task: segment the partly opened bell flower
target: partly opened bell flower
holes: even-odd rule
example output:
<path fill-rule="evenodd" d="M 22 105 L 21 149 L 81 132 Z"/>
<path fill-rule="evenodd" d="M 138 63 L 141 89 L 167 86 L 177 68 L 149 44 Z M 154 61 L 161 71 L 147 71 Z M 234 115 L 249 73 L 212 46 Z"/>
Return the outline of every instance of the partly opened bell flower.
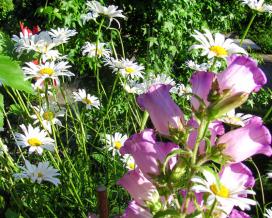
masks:
<path fill-rule="evenodd" d="M 135 200 L 135 202 L 142 206 L 146 206 L 148 201 L 154 203 L 158 201 L 159 201 L 159 194 L 156 188 L 149 180 L 145 178 L 141 171 L 138 169 L 135 170 L 132 170 L 126 173 L 118 182 L 119 186 L 120 185 L 128 191 L 133 199 Z"/>
<path fill-rule="evenodd" d="M 126 209 L 124 213 L 120 218 L 151 218 L 153 217 L 151 213 L 146 209 L 137 204 L 135 201 L 131 201 Z"/>
<path fill-rule="evenodd" d="M 272 149 L 270 145 L 271 143 L 271 136 L 269 130 L 263 125 L 261 117 L 254 117 L 249 120 L 245 126 L 234 130 L 230 131 L 219 138 L 218 145 L 222 145 L 224 149 L 222 153 L 230 157 L 232 162 L 240 162 L 256 154 L 263 154 L 267 156 L 272 156 Z"/>
<path fill-rule="evenodd" d="M 233 209 L 231 213 L 228 217 L 229 218 L 250 218 L 250 216 L 242 211 L 241 211 L 234 209 Z"/>
<path fill-rule="evenodd" d="M 141 170 L 147 179 L 152 175 L 159 175 L 160 173 L 159 163 L 163 164 L 166 157 L 170 152 L 179 148 L 176 144 L 170 142 L 166 143 L 160 142 L 156 142 L 155 137 L 155 133 L 153 129 L 146 129 L 140 133 L 135 134 L 128 139 L 126 141 L 124 145 L 120 150 L 121 155 L 127 154 L 131 154 L 133 157 L 137 165 Z M 170 164 L 174 165 L 175 163 L 174 159 L 170 160 Z"/>
<path fill-rule="evenodd" d="M 231 110 L 239 106 L 244 103 L 248 96 L 252 92 L 257 92 L 267 81 L 266 77 L 262 70 L 258 67 L 255 61 L 248 57 L 242 56 L 233 55 L 228 58 L 228 67 L 222 72 L 218 74 L 215 74 L 211 72 L 207 72 L 201 71 L 194 74 L 191 79 L 193 93 L 201 98 L 208 107 L 208 111 L 211 117 L 218 118 L 224 115 Z M 199 110 L 200 103 L 198 99 L 193 96 L 191 102 L 195 111 Z"/>
<path fill-rule="evenodd" d="M 184 116 L 182 112 L 178 106 L 172 99 L 169 92 L 172 86 L 170 85 L 152 85 L 147 92 L 138 96 L 137 101 L 140 107 L 148 112 L 151 118 L 153 124 L 157 131 L 163 135 L 169 135 L 169 128 L 178 129 L 183 129 L 183 123 L 185 123 Z"/>

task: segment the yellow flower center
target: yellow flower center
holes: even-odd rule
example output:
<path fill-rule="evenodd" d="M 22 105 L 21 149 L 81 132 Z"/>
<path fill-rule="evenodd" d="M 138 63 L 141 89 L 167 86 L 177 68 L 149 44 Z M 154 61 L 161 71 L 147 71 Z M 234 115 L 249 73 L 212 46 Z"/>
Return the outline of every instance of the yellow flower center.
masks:
<path fill-rule="evenodd" d="M 101 56 L 103 53 L 104 52 L 100 49 L 97 49 L 97 55 Z"/>
<path fill-rule="evenodd" d="M 210 46 L 210 51 L 214 52 L 216 55 L 217 56 L 219 57 L 223 56 L 227 56 L 228 54 L 228 53 L 225 48 L 224 48 L 220 46 L 212 46 L 211 48 Z"/>
<path fill-rule="evenodd" d="M 53 120 L 54 116 L 54 113 L 50 111 L 46 111 L 48 112 L 44 112 L 43 115 L 44 120 L 50 121 Z"/>
<path fill-rule="evenodd" d="M 127 164 L 129 168 L 130 169 L 132 170 L 135 169 L 135 163 L 134 162 L 130 162 Z"/>
<path fill-rule="evenodd" d="M 229 192 L 228 188 L 221 184 L 219 188 L 218 187 L 216 184 L 212 184 L 210 187 L 211 190 L 214 194 L 224 198 L 228 198 L 229 196 Z"/>
<path fill-rule="evenodd" d="M 43 173 L 42 172 L 38 172 L 37 176 L 39 177 L 43 177 Z"/>
<path fill-rule="evenodd" d="M 115 148 L 119 150 L 122 146 L 121 142 L 119 141 L 118 141 L 114 142 L 114 144 Z"/>
<path fill-rule="evenodd" d="M 46 67 L 46 68 L 41 69 L 39 72 L 40 75 L 49 75 L 50 76 L 54 74 L 54 70 L 51 68 Z"/>
<path fill-rule="evenodd" d="M 87 98 L 82 99 L 82 102 L 88 105 L 92 105 L 93 104 L 91 100 L 86 97 Z"/>
<path fill-rule="evenodd" d="M 135 69 L 131 67 L 126 67 L 125 70 L 127 74 L 131 74 L 135 72 Z"/>
<path fill-rule="evenodd" d="M 39 139 L 35 138 L 31 138 L 27 140 L 28 144 L 30 144 L 32 146 L 41 146 L 42 144 L 42 143 Z"/>

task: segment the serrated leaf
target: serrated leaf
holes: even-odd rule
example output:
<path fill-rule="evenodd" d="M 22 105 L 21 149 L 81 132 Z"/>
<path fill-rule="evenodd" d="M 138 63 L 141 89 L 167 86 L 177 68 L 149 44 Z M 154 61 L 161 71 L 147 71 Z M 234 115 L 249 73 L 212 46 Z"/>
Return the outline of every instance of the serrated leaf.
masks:
<path fill-rule="evenodd" d="M 24 75 L 19 65 L 9 57 L 8 56 L 0 55 L 0 80 L 3 84 L 11 87 L 18 90 L 24 91 L 28 93 L 33 93 L 33 90 L 29 82 L 25 81 L 24 79 Z"/>
<path fill-rule="evenodd" d="M 104 160 L 104 156 L 101 154 L 97 153 L 93 153 L 92 156 L 97 162 L 101 164 Z"/>
<path fill-rule="evenodd" d="M 153 37 L 149 37 L 145 40 L 149 42 L 149 47 L 152 47 L 155 43 L 155 45 L 159 45 L 158 44 L 157 38 Z"/>

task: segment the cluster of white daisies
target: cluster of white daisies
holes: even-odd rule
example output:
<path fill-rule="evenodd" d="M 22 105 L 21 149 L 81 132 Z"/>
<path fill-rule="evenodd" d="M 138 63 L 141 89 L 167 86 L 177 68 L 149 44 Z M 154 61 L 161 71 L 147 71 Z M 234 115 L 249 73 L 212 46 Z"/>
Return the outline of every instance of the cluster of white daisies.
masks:
<path fill-rule="evenodd" d="M 71 30 L 67 28 L 59 28 L 48 31 L 39 31 L 39 28 L 30 29 L 21 24 L 21 31 L 19 36 L 14 35 L 12 39 L 15 41 L 15 50 L 18 52 L 19 56 L 26 52 L 34 51 L 38 55 L 38 59 L 31 62 L 26 63 L 23 68 L 25 75 L 25 79 L 34 81 L 34 88 L 39 91 L 44 90 L 50 95 L 49 89 L 60 84 L 60 77 L 66 76 L 70 77 L 75 75 L 69 70 L 70 66 L 66 59 L 67 57 L 60 53 L 57 47 L 69 41 L 69 39 L 77 34 L 76 30 Z M 155 84 L 169 84 L 173 86 L 170 92 L 180 95 L 191 93 L 191 88 L 182 84 L 176 84 L 169 76 L 162 74 L 157 75 L 153 74 L 145 75 L 143 66 L 131 59 L 112 57 L 112 52 L 107 43 L 101 42 L 86 42 L 82 48 L 82 54 L 92 58 L 102 58 L 105 65 L 112 69 L 113 73 L 118 73 L 122 78 L 122 85 L 127 92 L 137 94 L 142 94 L 148 91 L 149 87 Z M 16 141 L 18 146 L 29 149 L 29 154 L 36 153 L 41 156 L 44 150 L 51 152 L 55 151 L 56 146 L 54 140 L 49 136 L 52 132 L 52 125 L 62 125 L 59 118 L 64 116 L 65 113 L 63 108 L 53 106 L 51 105 L 32 107 L 35 113 L 31 117 L 35 119 L 34 124 L 40 123 L 43 129 L 29 125 L 27 127 L 23 124 L 20 126 L 24 134 L 16 133 Z M 246 51 L 235 43 L 230 39 L 225 39 L 225 36 L 219 33 L 213 34 L 208 30 L 204 30 L 204 34 L 196 30 L 193 36 L 199 43 L 191 46 L 190 50 L 201 50 L 201 55 L 205 56 L 209 59 L 209 63 L 198 64 L 192 61 L 187 61 L 187 66 L 195 70 L 208 70 L 215 64 L 220 68 L 220 62 L 214 62 L 214 58 L 224 59 L 231 54 L 238 53 L 247 55 Z M 15 174 L 16 178 L 29 178 L 34 182 L 49 181 L 56 185 L 60 183 L 59 179 L 55 177 L 59 175 L 57 170 L 50 166 L 48 162 L 41 162 L 36 166 L 25 160 L 25 167 L 21 167 L 23 172 Z M 86 4 L 89 10 L 87 14 L 82 15 L 82 18 L 85 23 L 91 20 L 95 21 L 99 16 L 103 16 L 102 23 L 106 17 L 109 19 L 109 28 L 114 20 L 120 28 L 120 24 L 117 18 L 124 18 L 123 11 L 112 5 L 107 7 L 96 1 L 91 1 Z M 87 109 L 95 108 L 99 108 L 101 104 L 98 98 L 89 94 L 84 89 L 80 89 L 76 92 L 73 92 L 74 100 L 85 104 Z M 117 132 L 113 135 L 106 135 L 104 138 L 108 148 L 114 155 L 119 154 L 119 149 L 122 147 L 127 136 Z M 262 0 L 258 1 L 243 0 L 243 3 L 256 10 L 261 11 L 272 11 L 269 5 L 265 4 Z M 135 162 L 131 156 L 124 156 L 122 159 L 129 169 L 135 169 Z M 235 114 L 225 118 L 235 117 Z"/>
<path fill-rule="evenodd" d="M 50 31 L 39 31 L 38 26 L 32 30 L 20 23 L 21 31 L 19 36 L 14 35 L 12 39 L 15 41 L 15 50 L 18 52 L 19 56 L 23 53 L 35 52 L 37 58 L 31 62 L 27 62 L 23 68 L 25 79 L 34 81 L 33 87 L 40 92 L 44 91 L 46 93 L 41 95 L 41 97 L 52 94 L 49 90 L 51 87 L 60 85 L 60 76 L 74 76 L 74 74 L 69 70 L 70 66 L 66 60 L 66 56 L 62 56 L 57 47 L 62 44 L 67 43 L 71 37 L 78 33 L 74 30 L 70 30 L 66 28 L 51 29 Z M 29 154 L 36 153 L 39 155 L 43 154 L 44 150 L 48 150 L 50 152 L 54 152 L 56 148 L 55 141 L 49 136 L 52 132 L 52 125 L 62 125 L 59 117 L 64 117 L 64 109 L 59 107 L 55 104 L 45 105 L 47 106 L 42 105 L 33 107 L 34 114 L 30 117 L 34 119 L 34 125 L 39 124 L 43 127 L 33 127 L 30 123 L 27 127 L 24 124 L 20 125 L 23 133 L 16 133 L 15 138 L 17 145 L 23 148 L 29 148 Z M 22 173 L 16 173 L 14 177 L 18 179 L 25 178 L 29 178 L 34 182 L 50 181 L 55 185 L 59 185 L 60 181 L 57 177 L 59 175 L 58 170 L 49 165 L 49 161 L 43 162 L 39 162 L 38 165 L 34 165 L 25 159 L 25 167 L 19 167 L 22 169 Z"/>
<path fill-rule="evenodd" d="M 25 80 L 30 80 L 34 82 L 33 87 L 40 93 L 40 97 L 47 100 L 42 105 L 33 107 L 34 114 L 30 117 L 34 119 L 34 124 L 40 124 L 42 128 L 30 125 L 26 126 L 24 124 L 20 125 L 23 133 L 15 133 L 15 139 L 18 146 L 24 148 L 28 148 L 29 154 L 35 154 L 42 155 L 45 150 L 52 152 L 56 151 L 56 145 L 54 140 L 50 136 L 52 133 L 52 125 L 63 126 L 59 118 L 64 116 L 66 110 L 55 103 L 48 103 L 48 95 L 53 95 L 51 89 L 60 85 L 60 78 L 64 76 L 70 77 L 75 75 L 69 70 L 70 66 L 66 57 L 59 52 L 58 46 L 68 42 L 70 38 L 77 34 L 76 30 L 71 30 L 67 28 L 59 28 L 48 31 L 41 31 L 37 25 L 32 30 L 20 23 L 21 31 L 19 36 L 14 35 L 12 39 L 15 43 L 15 50 L 19 57 L 24 53 L 34 52 L 37 59 L 26 63 L 23 69 L 25 76 Z M 28 178 L 35 182 L 49 181 L 56 185 L 61 182 L 57 177 L 59 174 L 57 170 L 50 166 L 48 161 L 44 162 L 40 162 L 35 166 L 25 159 L 25 167 L 20 167 L 23 172 L 14 174 L 17 179 Z M 85 22 L 91 19 L 95 20 L 100 15 L 109 18 L 109 27 L 114 19 L 120 27 L 117 17 L 122 18 L 126 18 L 122 14 L 122 10 L 117 10 L 116 6 L 111 5 L 108 7 L 102 6 L 98 1 L 91 1 L 86 4 L 89 9 L 88 13 L 82 17 Z M 86 42 L 82 49 L 82 53 L 91 57 L 97 56 L 100 57 L 104 56 L 109 57 L 111 53 L 110 49 L 105 48 L 106 44 L 101 42 L 97 44 Z M 87 109 L 96 108 L 100 108 L 100 101 L 96 96 L 92 96 L 83 89 L 73 92 L 74 101 L 85 103 Z M 134 77 L 134 68 L 142 70 L 144 67 L 139 67 L 131 61 L 124 59 L 124 71 L 131 72 Z"/>

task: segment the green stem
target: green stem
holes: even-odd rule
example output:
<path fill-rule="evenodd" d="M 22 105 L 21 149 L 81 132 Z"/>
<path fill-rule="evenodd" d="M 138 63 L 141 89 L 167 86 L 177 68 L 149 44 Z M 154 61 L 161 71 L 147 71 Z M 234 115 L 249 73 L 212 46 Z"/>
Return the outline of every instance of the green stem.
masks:
<path fill-rule="evenodd" d="M 262 197 L 262 199 L 263 207 L 265 204 L 265 198 L 263 185 L 260 172 L 259 172 L 258 168 L 254 162 L 253 160 L 249 160 L 255 168 L 257 172 L 260 184 L 261 193 Z"/>
<path fill-rule="evenodd" d="M 208 129 L 209 121 L 204 118 L 201 122 L 201 123 L 198 130 L 198 134 L 194 147 L 192 161 L 192 162 L 193 167 L 196 163 L 197 155 L 199 146 L 201 141 L 205 136 Z"/>
<path fill-rule="evenodd" d="M 215 208 L 217 203 L 216 199 L 215 199 L 212 205 L 211 209 L 210 209 L 207 217 L 212 217 L 212 213 Z"/>
<path fill-rule="evenodd" d="M 48 80 L 45 80 L 45 96 L 46 102 L 47 110 L 49 110 L 49 105 L 48 92 Z"/>
<path fill-rule="evenodd" d="M 217 60 L 216 57 L 214 57 L 212 65 L 209 70 L 210 72 L 214 72 L 214 70 L 216 63 Z"/>
<path fill-rule="evenodd" d="M 272 105 L 266 113 L 264 117 L 263 118 L 264 123 L 265 122 L 271 113 L 272 111 Z"/>
<path fill-rule="evenodd" d="M 96 58 L 95 66 L 96 78 L 97 86 L 97 90 L 99 94 L 100 98 L 101 101 L 100 83 L 101 83 L 99 76 L 99 72 L 97 64 L 98 60 L 98 48 L 99 42 L 101 35 L 101 29 L 103 25 L 104 21 L 104 18 L 102 18 L 101 22 L 98 29 L 96 41 L 96 51 L 95 60 Z"/>
<path fill-rule="evenodd" d="M 245 38 L 246 37 L 249 30 L 253 22 L 255 17 L 256 17 L 256 13 L 255 12 L 252 16 L 250 21 L 242 37 L 240 42 L 240 46 L 242 46 L 242 44 Z"/>
<path fill-rule="evenodd" d="M 106 114 L 108 114 L 108 111 L 112 100 L 113 94 L 115 90 L 117 83 L 117 82 L 119 78 L 119 74 L 117 74 L 116 78 L 115 78 L 113 86 L 111 92 L 108 102 L 106 109 Z"/>
<path fill-rule="evenodd" d="M 201 121 L 200 125 L 198 129 L 198 133 L 196 141 L 194 147 L 191 164 L 191 169 L 190 176 L 188 181 L 187 192 L 185 200 L 185 205 L 183 209 L 183 212 L 186 214 L 189 203 L 190 198 L 188 197 L 189 195 L 190 190 L 192 183 L 191 184 L 191 179 L 195 174 L 197 171 L 196 172 L 195 167 L 197 160 L 197 156 L 200 143 L 202 141 L 206 134 L 208 129 L 209 122 L 210 121 L 205 118 L 204 117 Z"/>

